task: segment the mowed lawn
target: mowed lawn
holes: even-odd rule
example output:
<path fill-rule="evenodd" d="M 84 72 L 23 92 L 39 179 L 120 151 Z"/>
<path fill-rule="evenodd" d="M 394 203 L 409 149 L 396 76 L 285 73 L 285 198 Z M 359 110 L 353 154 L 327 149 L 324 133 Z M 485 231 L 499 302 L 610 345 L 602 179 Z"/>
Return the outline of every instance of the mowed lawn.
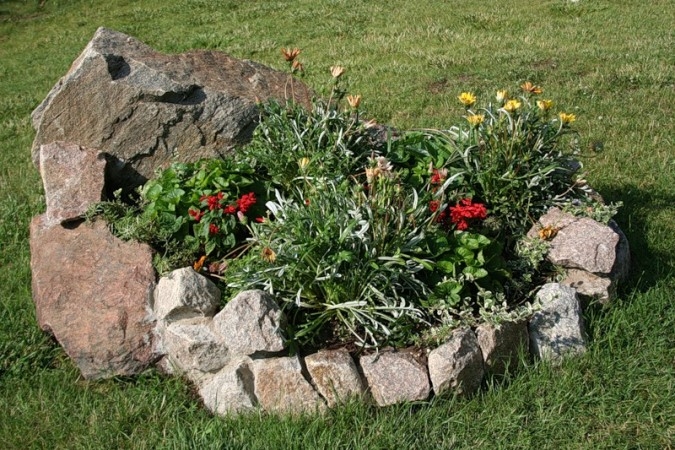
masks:
<path fill-rule="evenodd" d="M 73 449 L 241 448 L 250 449 L 328 448 L 332 449 L 453 448 L 594 449 L 599 448 L 666 449 L 675 447 L 675 50 L 675 0 L 522 0 L 448 1 L 248 0 L 109 0 L 0 0 L 0 412 L 0 449 L 58 448 Z M 428 402 L 379 409 L 356 401 L 320 417 L 276 417 L 260 413 L 236 418 L 214 418 L 200 406 L 189 386 L 151 371 L 135 378 L 91 382 L 83 380 L 60 348 L 38 329 L 31 297 L 28 239 L 29 218 L 45 210 L 42 185 L 29 153 L 34 136 L 29 115 L 75 59 L 100 25 L 128 33 L 166 53 L 208 47 L 283 69 L 280 47 L 299 47 L 306 72 L 305 81 L 320 93 L 328 84 L 330 65 L 345 65 L 350 93 L 362 95 L 368 116 L 400 128 L 448 127 L 458 122 L 463 111 L 456 95 L 471 90 L 481 99 L 492 97 L 497 89 L 515 90 L 527 79 L 541 86 L 560 109 L 576 114 L 584 152 L 582 158 L 589 182 L 609 201 L 625 202 L 616 219 L 630 240 L 634 267 L 629 282 L 621 286 L 619 299 L 606 308 L 592 307 L 586 314 L 591 339 L 587 354 L 556 367 L 531 362 L 508 378 L 488 380 L 480 394 L 471 399 L 437 398 Z"/>

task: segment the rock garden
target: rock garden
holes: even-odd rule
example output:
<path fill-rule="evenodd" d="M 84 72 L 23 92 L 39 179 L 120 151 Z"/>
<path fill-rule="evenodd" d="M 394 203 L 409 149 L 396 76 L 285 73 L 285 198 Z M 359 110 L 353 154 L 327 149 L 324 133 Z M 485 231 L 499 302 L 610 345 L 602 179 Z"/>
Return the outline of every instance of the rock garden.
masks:
<path fill-rule="evenodd" d="M 530 357 L 556 362 L 585 351 L 587 339 L 581 311 L 591 302 L 610 303 L 629 270 L 630 254 L 627 240 L 612 218 L 619 205 L 606 203 L 584 180 L 574 116 L 545 96 L 543 88 L 528 81 L 484 100 L 467 91 L 455 96 L 466 110 L 456 123 L 440 130 L 399 130 L 378 123 L 360 110 L 361 97 L 345 91 L 343 66 L 328 67 L 326 96 L 316 94 L 296 77 L 303 69 L 300 49 L 282 49 L 287 73 L 210 50 L 164 55 L 129 36 L 102 27 L 32 116 L 36 135 L 32 151 L 45 188 L 46 212 L 32 220 L 30 241 L 33 294 L 39 326 L 54 336 L 87 379 L 134 375 L 153 367 L 191 382 L 209 410 L 222 415 L 257 409 L 285 413 L 322 411 L 357 396 L 381 406 L 428 399 L 435 395 L 473 395 L 488 374 L 502 375 Z"/>

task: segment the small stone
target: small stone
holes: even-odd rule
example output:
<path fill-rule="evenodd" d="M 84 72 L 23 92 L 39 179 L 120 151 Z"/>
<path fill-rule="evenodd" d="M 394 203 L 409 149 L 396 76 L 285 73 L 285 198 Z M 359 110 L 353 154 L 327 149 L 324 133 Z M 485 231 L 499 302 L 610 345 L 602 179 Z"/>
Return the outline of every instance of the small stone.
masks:
<path fill-rule="evenodd" d="M 235 355 L 252 355 L 259 352 L 266 353 L 275 353 L 285 349 L 285 341 L 282 334 L 285 322 L 285 317 L 270 295 L 260 290 L 251 290 L 239 293 L 236 297 L 229 301 L 223 309 L 214 318 L 214 326 L 216 331 L 221 334 L 228 349 Z"/>
<path fill-rule="evenodd" d="M 585 297 L 596 299 L 603 304 L 609 303 L 616 296 L 616 286 L 609 277 L 603 277 L 578 269 L 568 269 L 566 277 L 560 284 L 569 286 L 575 289 L 578 294 Z"/>
<path fill-rule="evenodd" d="M 406 352 L 381 351 L 370 355 L 362 356 L 359 361 L 371 393 L 376 403 L 380 406 L 385 406 L 408 401 L 418 401 L 427 399 L 431 390 L 427 368 L 416 360 L 410 353 Z"/>
<path fill-rule="evenodd" d="M 196 317 L 213 317 L 220 302 L 221 293 L 216 285 L 205 277 L 197 273 L 190 267 L 174 270 L 174 271 L 160 279 L 155 290 L 154 301 L 154 310 L 158 320 L 168 324 L 174 321 Z"/>
<path fill-rule="evenodd" d="M 498 325 L 486 324 L 479 325 L 476 330 L 476 334 L 483 358 L 486 370 L 494 374 L 503 374 L 508 370 L 513 370 L 519 364 L 519 350 L 522 348 L 525 354 L 529 353 L 529 337 L 527 331 L 527 325 L 525 321 L 520 321 L 516 322 L 504 322 Z"/>
<path fill-rule="evenodd" d="M 165 328 L 162 334 L 162 341 L 168 357 L 168 362 L 172 367 L 171 373 L 184 373 L 193 381 L 200 379 L 204 373 L 216 372 L 226 365 L 228 361 L 228 351 L 221 339 L 212 332 L 211 327 L 212 322 L 210 318 L 199 318 L 187 319 L 172 323 Z"/>
<path fill-rule="evenodd" d="M 257 404 L 254 392 L 254 383 L 253 374 L 249 368 L 250 360 L 247 358 L 232 362 L 202 384 L 199 389 L 199 394 L 208 410 L 216 414 L 222 415 L 237 414 L 255 409 Z"/>
<path fill-rule="evenodd" d="M 454 330 L 447 342 L 430 352 L 428 359 L 429 371 L 434 391 L 438 395 L 449 389 L 456 391 L 459 395 L 471 395 L 480 387 L 484 373 L 483 358 L 475 333 L 467 328 Z"/>
<path fill-rule="evenodd" d="M 550 242 L 551 246 L 547 256 L 551 263 L 567 268 L 574 268 L 601 275 L 609 275 L 615 268 L 617 261 L 617 253 L 620 237 L 611 227 L 600 223 L 586 217 L 576 217 L 557 208 L 551 208 L 528 233 L 528 237 L 536 237 L 539 229 L 543 227 L 555 227 L 558 231 Z"/>
<path fill-rule="evenodd" d="M 529 323 L 530 347 L 534 355 L 542 359 L 556 361 L 567 355 L 582 353 L 586 351 L 586 342 L 584 326 L 580 304 L 576 293 L 573 288 L 556 283 L 547 283 L 539 290 L 536 296 L 537 302 L 541 305 L 541 309 L 534 313 Z"/>
<path fill-rule="evenodd" d="M 302 373 L 302 368 L 299 358 L 295 357 L 279 357 L 254 360 L 252 364 L 255 383 L 255 394 L 259 403 L 265 411 L 280 413 L 312 413 L 325 410 L 325 404 L 319 395 L 305 378 Z"/>
<path fill-rule="evenodd" d="M 334 350 L 322 350 L 317 353 L 305 357 L 305 364 L 314 384 L 319 392 L 326 400 L 330 408 L 337 404 L 355 396 L 361 396 L 364 392 L 364 387 L 356 366 L 352 358 L 345 348 Z"/>

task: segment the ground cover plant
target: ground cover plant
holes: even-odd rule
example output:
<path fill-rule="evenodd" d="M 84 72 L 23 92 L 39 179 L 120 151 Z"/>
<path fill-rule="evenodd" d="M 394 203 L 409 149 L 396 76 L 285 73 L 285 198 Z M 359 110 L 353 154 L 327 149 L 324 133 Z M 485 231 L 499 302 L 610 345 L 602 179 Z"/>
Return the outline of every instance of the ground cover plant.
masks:
<path fill-rule="evenodd" d="M 412 448 L 670 448 L 675 430 L 673 313 L 673 264 L 675 260 L 673 134 L 674 72 L 671 2 L 546 1 L 535 4 L 521 0 L 479 3 L 415 2 L 311 2 L 147 1 L 94 4 L 89 1 L 5 1 L 0 2 L 0 251 L 2 257 L 0 327 L 0 402 L 6 414 L 0 424 L 0 438 L 5 448 L 389 448 L 406 444 Z M 30 161 L 30 114 L 101 24 L 131 34 L 163 51 L 175 52 L 195 48 L 214 48 L 280 68 L 279 47 L 302 47 L 309 85 L 321 85 L 322 69 L 338 63 L 349 71 L 349 92 L 361 94 L 364 113 L 401 129 L 442 128 L 465 112 L 456 98 L 462 91 L 472 91 L 480 99 L 493 98 L 495 90 L 530 80 L 560 105 L 573 106 L 567 113 L 575 114 L 588 182 L 611 202 L 625 202 L 616 217 L 632 245 L 635 268 L 630 284 L 607 310 L 591 309 L 586 313 L 592 340 L 587 354 L 558 368 L 531 363 L 516 376 L 488 382 L 489 388 L 470 401 L 442 397 L 424 405 L 403 405 L 376 411 L 355 403 L 321 418 L 279 418 L 257 415 L 231 419 L 213 418 L 195 404 L 188 389 L 180 382 L 149 373 L 136 379 L 90 383 L 82 381 L 69 361 L 36 327 L 31 299 L 27 227 L 30 218 L 43 209 L 39 178 Z M 232 193 L 237 199 L 249 191 Z"/>

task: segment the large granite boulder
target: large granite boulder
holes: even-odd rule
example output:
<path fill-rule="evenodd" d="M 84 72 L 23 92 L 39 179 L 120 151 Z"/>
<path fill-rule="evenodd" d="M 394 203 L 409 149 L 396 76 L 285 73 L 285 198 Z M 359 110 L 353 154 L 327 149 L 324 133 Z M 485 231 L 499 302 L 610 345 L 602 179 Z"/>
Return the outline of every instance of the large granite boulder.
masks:
<path fill-rule="evenodd" d="M 196 50 L 176 55 L 162 54 L 130 36 L 104 28 L 99 28 L 92 39 L 65 75 L 53 88 L 32 114 L 32 123 L 37 133 L 33 145 L 33 162 L 40 167 L 40 146 L 57 141 L 65 141 L 96 149 L 108 155 L 108 187 L 110 192 L 118 188 L 128 189 L 141 184 L 158 169 L 176 161 L 191 161 L 204 157 L 213 157 L 230 152 L 234 145 L 247 141 L 251 136 L 258 117 L 257 102 L 272 99 L 284 102 L 290 93 L 288 75 L 252 61 L 239 60 L 220 52 Z M 295 101 L 308 105 L 311 94 L 304 84 L 295 79 L 293 86 Z"/>
<path fill-rule="evenodd" d="M 121 375 L 133 375 L 143 370 L 157 359 L 152 343 L 154 322 L 150 302 L 155 280 L 151 249 L 145 244 L 122 241 L 111 234 L 103 222 L 83 223 L 71 229 L 59 225 L 45 226 L 43 215 L 32 220 L 30 241 L 33 297 L 39 326 L 52 334 L 79 368 L 85 378 L 93 379 Z"/>

